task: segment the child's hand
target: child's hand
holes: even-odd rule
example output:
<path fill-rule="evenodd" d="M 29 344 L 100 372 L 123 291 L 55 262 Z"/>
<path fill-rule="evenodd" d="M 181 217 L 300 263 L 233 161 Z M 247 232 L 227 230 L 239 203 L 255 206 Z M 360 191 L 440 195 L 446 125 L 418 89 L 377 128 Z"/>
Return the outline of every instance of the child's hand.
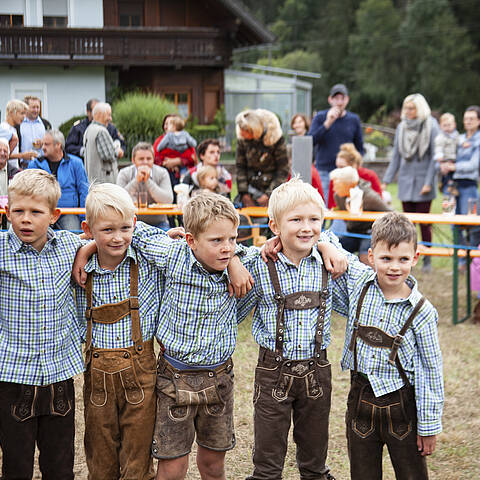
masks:
<path fill-rule="evenodd" d="M 170 229 L 166 232 L 169 237 L 173 239 L 179 240 L 180 239 L 185 238 L 185 231 L 183 227 L 176 227 Z"/>
<path fill-rule="evenodd" d="M 265 263 L 267 263 L 269 258 L 275 261 L 279 260 L 277 255 L 282 249 L 282 245 L 281 241 L 279 237 L 273 237 L 267 241 L 261 249 L 261 256 Z"/>
<path fill-rule="evenodd" d="M 234 256 L 230 261 L 228 266 L 228 270 L 230 281 L 228 288 L 230 296 L 233 296 L 234 293 L 237 298 L 243 298 L 253 287 L 254 281 L 252 277 L 248 271 L 243 265 L 238 257 L 239 256 Z"/>
<path fill-rule="evenodd" d="M 86 245 L 82 246 L 77 252 L 72 269 L 72 276 L 75 281 L 80 287 L 84 288 L 87 278 L 87 274 L 84 268 L 86 264 L 92 255 L 97 252 L 97 248 L 94 240 Z"/>
<path fill-rule="evenodd" d="M 436 435 L 428 436 L 421 436 L 417 435 L 417 447 L 422 456 L 426 456 L 430 455 L 434 452 L 436 445 Z"/>
<path fill-rule="evenodd" d="M 322 256 L 325 267 L 327 271 L 331 273 L 333 280 L 339 277 L 348 269 L 348 260 L 346 256 L 342 253 L 331 243 L 322 241 L 317 244 L 318 249 Z"/>

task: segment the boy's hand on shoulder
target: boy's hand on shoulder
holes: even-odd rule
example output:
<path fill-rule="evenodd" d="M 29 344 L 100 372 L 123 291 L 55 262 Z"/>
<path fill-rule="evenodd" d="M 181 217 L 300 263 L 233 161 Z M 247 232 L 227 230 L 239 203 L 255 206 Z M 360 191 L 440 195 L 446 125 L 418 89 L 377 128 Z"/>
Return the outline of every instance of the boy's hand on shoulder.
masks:
<path fill-rule="evenodd" d="M 184 238 L 185 238 L 185 231 L 183 227 L 176 227 L 170 229 L 166 232 L 169 237 L 173 239 L 178 240 Z"/>
<path fill-rule="evenodd" d="M 436 445 L 436 435 L 428 436 L 423 436 L 417 435 L 417 447 L 422 456 L 426 456 L 430 455 L 434 452 Z"/>
<path fill-rule="evenodd" d="M 326 270 L 331 273 L 333 280 L 339 277 L 348 269 L 348 260 L 346 256 L 338 250 L 335 246 L 328 242 L 324 242 L 322 241 L 317 244 L 319 252 L 321 253 Z"/>
<path fill-rule="evenodd" d="M 230 296 L 234 295 L 238 298 L 244 297 L 253 287 L 254 282 L 253 278 L 248 271 L 243 265 L 238 257 L 239 256 L 234 256 L 230 261 L 227 269 L 229 274 L 230 282 L 228 288 Z"/>
<path fill-rule="evenodd" d="M 83 246 L 77 251 L 72 270 L 72 276 L 74 280 L 80 287 L 84 288 L 87 278 L 87 274 L 84 269 L 86 264 L 92 255 L 97 252 L 97 247 L 95 241 L 93 241 Z"/>
<path fill-rule="evenodd" d="M 282 249 L 282 245 L 281 241 L 279 237 L 273 237 L 267 241 L 261 249 L 261 256 L 265 263 L 267 263 L 269 258 L 275 261 L 279 260 L 277 255 Z"/>

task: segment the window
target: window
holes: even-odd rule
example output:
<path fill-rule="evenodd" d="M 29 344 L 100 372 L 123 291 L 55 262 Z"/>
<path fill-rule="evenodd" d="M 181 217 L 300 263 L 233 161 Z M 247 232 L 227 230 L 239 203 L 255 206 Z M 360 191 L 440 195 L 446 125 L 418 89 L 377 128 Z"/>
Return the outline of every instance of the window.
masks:
<path fill-rule="evenodd" d="M 59 16 L 44 16 L 43 19 L 43 26 L 46 27 L 55 27 L 59 28 L 66 27 L 67 25 L 68 19 L 67 17 Z"/>
<path fill-rule="evenodd" d="M 138 27 L 144 25 L 143 15 L 144 11 L 144 3 L 142 2 L 134 3 L 130 1 L 119 0 L 118 4 L 119 18 L 119 25 L 123 27 Z"/>
<path fill-rule="evenodd" d="M 23 15 L 2 14 L 1 16 L 0 14 L 0 26 L 3 27 L 19 26 L 23 26 Z"/>
<path fill-rule="evenodd" d="M 182 118 L 186 119 L 189 117 L 190 113 L 191 97 L 190 92 L 165 92 L 163 96 L 167 100 L 175 104 L 178 112 Z"/>

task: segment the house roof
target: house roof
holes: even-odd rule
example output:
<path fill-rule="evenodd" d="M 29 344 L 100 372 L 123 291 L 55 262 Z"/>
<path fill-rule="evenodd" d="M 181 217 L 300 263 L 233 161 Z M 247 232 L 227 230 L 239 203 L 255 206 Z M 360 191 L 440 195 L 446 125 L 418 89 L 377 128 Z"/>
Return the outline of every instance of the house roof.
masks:
<path fill-rule="evenodd" d="M 260 22 L 253 16 L 242 2 L 238 0 L 219 0 L 217 1 L 237 17 L 238 29 L 236 33 L 236 38 L 240 45 L 247 45 L 263 43 L 271 43 L 275 40 L 275 36 Z"/>

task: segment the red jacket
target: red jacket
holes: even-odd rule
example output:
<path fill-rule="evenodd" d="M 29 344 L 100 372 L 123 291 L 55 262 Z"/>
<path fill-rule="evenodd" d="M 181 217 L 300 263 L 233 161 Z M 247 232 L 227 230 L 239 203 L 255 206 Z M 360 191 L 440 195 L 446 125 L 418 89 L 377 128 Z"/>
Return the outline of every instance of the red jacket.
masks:
<path fill-rule="evenodd" d="M 155 140 L 153 145 L 154 153 L 154 162 L 156 165 L 163 166 L 163 162 L 165 158 L 175 158 L 179 157 L 186 168 L 190 168 L 194 166 L 197 162 L 197 158 L 195 150 L 193 147 L 190 147 L 182 153 L 172 149 L 166 148 L 157 153 L 157 147 L 165 135 L 164 133 Z M 177 172 L 175 177 L 179 178 L 179 172 Z"/>
<path fill-rule="evenodd" d="M 312 177 L 311 183 L 314 188 L 318 190 L 318 191 L 322 197 L 323 200 L 325 201 L 323 188 L 322 187 L 321 179 L 319 174 L 318 171 L 314 165 L 315 164 L 312 164 L 311 173 L 311 179 Z M 291 172 L 290 174 L 287 180 L 291 180 Z"/>

